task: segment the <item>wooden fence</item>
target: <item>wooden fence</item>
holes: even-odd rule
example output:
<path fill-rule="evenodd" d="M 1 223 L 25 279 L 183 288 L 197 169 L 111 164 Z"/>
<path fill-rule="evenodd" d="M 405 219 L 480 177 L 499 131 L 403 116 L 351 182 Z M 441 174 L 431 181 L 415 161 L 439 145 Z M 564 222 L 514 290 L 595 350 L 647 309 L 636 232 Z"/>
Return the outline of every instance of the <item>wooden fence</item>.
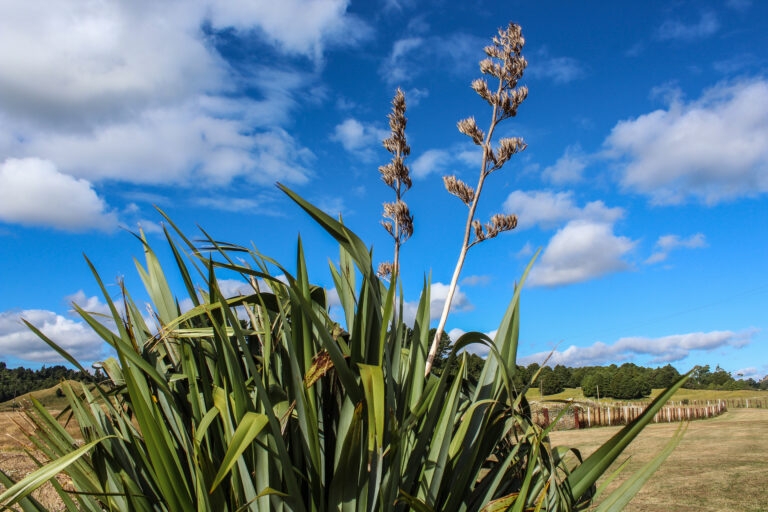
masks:
<path fill-rule="evenodd" d="M 606 426 L 625 425 L 637 418 L 644 411 L 648 404 L 640 403 L 624 403 L 602 404 L 587 402 L 583 403 L 565 404 L 542 404 L 533 411 L 534 421 L 541 426 L 548 426 L 550 422 L 555 421 L 563 408 L 570 407 L 561 417 L 554 429 L 560 430 L 588 428 L 599 426 Z M 717 416 L 727 411 L 726 400 L 716 400 L 705 404 L 667 405 L 657 412 L 652 421 L 654 423 L 665 423 L 709 418 Z"/>

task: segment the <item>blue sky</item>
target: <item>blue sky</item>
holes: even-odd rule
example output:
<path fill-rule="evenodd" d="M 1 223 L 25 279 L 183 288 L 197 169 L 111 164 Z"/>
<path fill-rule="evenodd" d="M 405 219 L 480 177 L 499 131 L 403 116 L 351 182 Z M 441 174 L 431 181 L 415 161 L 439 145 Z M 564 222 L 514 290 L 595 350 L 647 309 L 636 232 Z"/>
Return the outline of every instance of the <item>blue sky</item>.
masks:
<path fill-rule="evenodd" d="M 160 218 L 151 205 L 158 204 L 190 234 L 199 223 L 220 240 L 254 244 L 262 251 L 292 266 L 299 232 L 310 256 L 310 275 L 319 285 L 333 286 L 326 262 L 338 254 L 333 242 L 273 186 L 279 180 L 333 214 L 342 212 L 346 223 L 374 247 L 376 261 L 391 259 L 392 244 L 379 224 L 382 202 L 393 200 L 376 169 L 389 159 L 380 142 L 387 134 L 388 105 L 398 85 L 406 93 L 412 188 L 404 197 L 415 218 L 415 233 L 401 251 L 407 306 L 418 299 L 422 276 L 431 270 L 436 318 L 459 250 L 466 208 L 443 188 L 442 175 L 453 174 L 474 186 L 480 169 L 478 148 L 456 130 L 456 121 L 473 115 L 484 129 L 491 118 L 488 107 L 469 87 L 492 34 L 511 20 L 522 25 L 528 67 L 522 81 L 530 90 L 516 117 L 499 125 L 498 136 L 523 136 L 529 147 L 488 178 L 477 214 L 482 221 L 499 212 L 518 214 L 519 228 L 471 249 L 447 327 L 454 336 L 464 330 L 494 331 L 532 251 L 543 248 L 523 295 L 520 355 L 526 364 L 557 348 L 552 360 L 571 365 L 631 362 L 654 365 L 670 362 L 681 370 L 707 363 L 759 378 L 768 373 L 768 56 L 768 4 L 751 1 L 616 3 L 594 7 L 568 2 L 546 4 L 511 2 L 319 1 L 49 2 L 31 0 L 0 5 L 0 129 L 0 356 L 10 364 L 40 365 L 58 360 L 18 324 L 22 314 L 87 362 L 104 356 L 103 347 L 68 310 L 71 300 L 97 311 L 104 306 L 82 256 L 85 252 L 109 284 L 121 276 L 140 299 L 140 286 L 132 261 L 142 250 L 127 230 L 142 225 L 163 259 L 169 257 L 158 234 Z"/>

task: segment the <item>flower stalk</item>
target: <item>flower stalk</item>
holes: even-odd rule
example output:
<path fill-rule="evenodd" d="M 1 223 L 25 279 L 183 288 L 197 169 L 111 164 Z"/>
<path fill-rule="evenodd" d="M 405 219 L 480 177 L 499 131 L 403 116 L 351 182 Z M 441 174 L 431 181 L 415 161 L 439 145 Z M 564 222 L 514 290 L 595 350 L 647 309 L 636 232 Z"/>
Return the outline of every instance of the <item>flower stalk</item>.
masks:
<path fill-rule="evenodd" d="M 484 225 L 474 217 L 486 178 L 492 173 L 500 169 L 514 155 L 527 147 L 521 138 L 501 138 L 495 151 L 491 144 L 494 132 L 499 123 L 506 119 L 516 116 L 518 107 L 527 96 L 529 90 L 524 86 L 517 86 L 528 63 L 522 55 L 524 41 L 520 26 L 512 23 L 505 29 L 500 29 L 498 35 L 493 38 L 493 44 L 484 49 L 488 57 L 480 62 L 480 71 L 499 80 L 496 92 L 491 92 L 485 79 L 476 79 L 472 84 L 472 89 L 492 107 L 492 117 L 487 133 L 483 133 L 472 116 L 457 123 L 458 130 L 469 138 L 483 150 L 481 169 L 477 184 L 474 189 L 454 176 L 444 176 L 444 183 L 448 192 L 458 197 L 469 209 L 461 247 L 440 319 L 428 355 L 425 367 L 425 376 L 429 375 L 447 319 L 460 274 L 469 249 L 475 245 L 516 227 L 518 218 L 514 215 L 496 214 Z"/>
<path fill-rule="evenodd" d="M 383 277 L 399 275 L 399 261 L 400 247 L 413 234 L 413 218 L 406 203 L 402 199 L 403 195 L 412 185 L 409 169 L 404 162 L 410 153 L 405 134 L 407 120 L 405 116 L 406 106 L 404 93 L 398 88 L 392 102 L 392 111 L 388 116 L 391 136 L 383 140 L 383 145 L 393 156 L 391 162 L 378 168 L 384 182 L 393 189 L 396 195 L 395 202 L 383 204 L 384 211 L 383 216 L 386 220 L 382 220 L 381 223 L 394 240 L 395 246 L 393 263 L 385 262 L 381 263 L 378 268 L 378 274 Z"/>

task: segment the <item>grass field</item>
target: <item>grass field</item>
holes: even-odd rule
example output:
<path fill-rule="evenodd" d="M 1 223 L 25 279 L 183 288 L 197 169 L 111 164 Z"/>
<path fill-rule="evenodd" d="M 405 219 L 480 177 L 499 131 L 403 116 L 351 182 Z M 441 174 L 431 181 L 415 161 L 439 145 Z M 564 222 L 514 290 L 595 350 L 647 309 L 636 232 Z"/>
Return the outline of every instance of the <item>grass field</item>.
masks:
<path fill-rule="evenodd" d="M 751 398 L 768 398 L 768 391 L 754 390 L 723 391 L 717 390 L 704 390 L 686 389 L 682 388 L 674 395 L 673 400 L 707 400 L 728 399 Z M 543 400 L 562 400 L 566 400 L 571 398 L 575 400 L 584 400 L 585 398 L 580 388 L 567 388 L 563 392 L 552 395 L 544 395 Z M 525 396 L 532 401 L 538 401 L 542 400 L 541 396 L 538 389 L 529 389 Z M 664 389 L 653 389 L 650 398 L 656 397 Z M 601 399 L 601 402 L 614 402 L 617 400 L 612 398 Z"/>
<path fill-rule="evenodd" d="M 650 479 L 625 510 L 629 512 L 672 511 L 680 512 L 725 511 L 763 512 L 768 510 L 768 487 L 766 483 L 768 472 L 768 409 L 732 409 L 720 417 L 690 423 L 688 430 L 677 448 Z M 609 490 L 616 488 L 625 477 L 631 474 L 657 454 L 677 429 L 678 424 L 650 424 L 630 445 L 607 475 L 629 456 L 630 460 L 624 472 L 610 485 Z M 619 427 L 603 427 L 584 430 L 560 431 L 551 433 L 552 444 L 579 448 L 585 457 L 619 430 Z"/>

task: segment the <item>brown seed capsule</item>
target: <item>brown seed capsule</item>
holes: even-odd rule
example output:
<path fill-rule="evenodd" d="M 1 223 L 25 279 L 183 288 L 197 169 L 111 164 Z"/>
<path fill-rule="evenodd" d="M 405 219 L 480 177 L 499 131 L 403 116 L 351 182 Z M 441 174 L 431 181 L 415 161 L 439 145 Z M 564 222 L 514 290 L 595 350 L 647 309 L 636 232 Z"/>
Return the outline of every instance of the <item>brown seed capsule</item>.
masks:
<path fill-rule="evenodd" d="M 445 186 L 448 192 L 454 195 L 464 202 L 468 206 L 474 201 L 474 189 L 455 177 L 456 176 L 444 176 L 443 178 Z"/>
<path fill-rule="evenodd" d="M 482 131 L 477 125 L 474 117 L 469 117 L 458 122 L 457 125 L 459 131 L 464 134 L 468 136 L 472 139 L 474 143 L 478 145 L 482 145 L 484 140 L 485 135 Z"/>

